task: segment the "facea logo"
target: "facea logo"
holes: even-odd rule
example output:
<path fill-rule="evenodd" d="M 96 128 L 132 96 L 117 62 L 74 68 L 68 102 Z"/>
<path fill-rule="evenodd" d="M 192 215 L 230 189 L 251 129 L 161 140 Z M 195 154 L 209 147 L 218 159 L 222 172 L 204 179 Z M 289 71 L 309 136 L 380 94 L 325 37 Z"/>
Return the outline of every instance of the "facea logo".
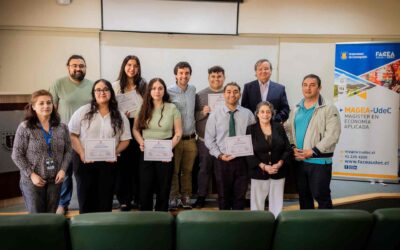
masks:
<path fill-rule="evenodd" d="M 341 54 L 341 58 L 342 60 L 346 60 L 347 58 L 347 52 L 342 52 Z"/>
<path fill-rule="evenodd" d="M 377 59 L 394 59 L 395 57 L 395 53 L 392 51 L 376 51 L 375 55 Z"/>

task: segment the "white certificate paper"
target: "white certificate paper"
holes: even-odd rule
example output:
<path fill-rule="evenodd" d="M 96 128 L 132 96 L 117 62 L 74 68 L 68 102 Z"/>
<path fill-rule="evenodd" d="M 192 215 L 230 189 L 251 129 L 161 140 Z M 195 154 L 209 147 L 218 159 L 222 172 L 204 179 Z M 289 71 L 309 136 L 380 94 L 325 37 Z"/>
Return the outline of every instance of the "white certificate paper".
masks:
<path fill-rule="evenodd" d="M 144 143 L 144 161 L 171 161 L 173 156 L 172 151 L 172 140 L 145 140 Z"/>
<path fill-rule="evenodd" d="M 230 155 L 237 157 L 254 155 L 253 147 L 252 142 L 251 135 L 244 135 L 240 136 L 226 137 L 225 141 L 227 154 Z"/>
<path fill-rule="evenodd" d="M 136 91 L 130 91 L 130 92 L 122 94 L 117 94 L 116 97 L 118 103 L 118 107 L 120 111 L 124 113 L 133 111 L 138 109 L 139 104 L 140 106 Z"/>
<path fill-rule="evenodd" d="M 208 94 L 208 106 L 210 107 L 211 111 L 212 112 L 217 106 L 222 105 L 226 102 L 225 101 L 222 93 L 218 94 Z"/>
<path fill-rule="evenodd" d="M 116 154 L 115 139 L 87 139 L 85 142 L 85 161 L 116 161 Z"/>

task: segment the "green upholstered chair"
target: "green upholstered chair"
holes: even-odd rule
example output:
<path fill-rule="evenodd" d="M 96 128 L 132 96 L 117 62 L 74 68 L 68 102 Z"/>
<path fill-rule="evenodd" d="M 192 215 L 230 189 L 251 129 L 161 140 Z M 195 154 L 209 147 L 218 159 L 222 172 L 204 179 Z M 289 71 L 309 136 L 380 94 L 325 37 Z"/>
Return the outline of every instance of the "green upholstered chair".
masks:
<path fill-rule="evenodd" d="M 68 226 L 66 218 L 62 215 L 48 214 L 28 214 L 24 215 L 0 216 L 0 249 L 15 250 L 27 249 L 32 250 L 55 250 L 53 249 L 62 250 L 67 249 L 68 240 Z"/>
<path fill-rule="evenodd" d="M 216 249 L 220 250 L 259 249 L 266 250 L 270 248 L 274 225 L 274 217 L 271 213 L 264 211 L 185 211 L 179 213 L 176 219 L 176 249 L 181 250 L 211 250 Z"/>
<path fill-rule="evenodd" d="M 127 249 L 132 250 L 136 249 L 159 250 L 171 250 L 173 246 L 173 235 L 174 225 L 172 215 L 166 212 L 126 212 L 122 213 L 91 213 L 79 215 L 71 219 L 70 224 L 71 245 L 73 250 L 103 250 L 101 249 L 123 250 Z"/>
<path fill-rule="evenodd" d="M 277 250 L 291 249 L 302 250 L 322 250 L 351 250 L 364 249 L 370 232 L 373 225 L 373 218 L 371 214 L 365 211 L 357 210 L 346 210 L 313 210 L 285 211 L 281 212 L 277 219 L 275 232 L 272 249 Z"/>
<path fill-rule="evenodd" d="M 367 248 L 369 250 L 383 250 L 381 249 L 389 250 L 400 249 L 400 208 L 386 208 L 384 209 L 379 209 L 374 211 L 373 214 L 375 222 L 370 238 Z"/>

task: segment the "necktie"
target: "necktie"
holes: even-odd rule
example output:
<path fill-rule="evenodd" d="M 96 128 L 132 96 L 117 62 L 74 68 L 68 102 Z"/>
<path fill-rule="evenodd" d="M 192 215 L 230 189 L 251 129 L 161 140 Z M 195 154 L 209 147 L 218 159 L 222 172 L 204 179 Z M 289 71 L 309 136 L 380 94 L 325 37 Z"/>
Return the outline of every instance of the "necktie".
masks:
<path fill-rule="evenodd" d="M 235 125 L 234 114 L 236 111 L 236 110 L 234 111 L 229 111 L 230 116 L 229 125 L 229 137 L 236 136 Z"/>

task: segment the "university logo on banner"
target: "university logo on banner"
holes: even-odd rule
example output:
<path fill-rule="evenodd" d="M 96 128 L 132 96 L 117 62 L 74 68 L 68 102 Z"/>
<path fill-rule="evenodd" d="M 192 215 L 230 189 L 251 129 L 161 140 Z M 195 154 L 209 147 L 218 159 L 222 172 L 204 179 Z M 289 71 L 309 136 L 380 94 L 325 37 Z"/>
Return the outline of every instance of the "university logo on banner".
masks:
<path fill-rule="evenodd" d="M 7 131 L 0 131 L 1 137 L 1 143 L 4 149 L 6 149 L 8 151 L 12 151 L 14 139 L 15 137 L 15 132 Z"/>

